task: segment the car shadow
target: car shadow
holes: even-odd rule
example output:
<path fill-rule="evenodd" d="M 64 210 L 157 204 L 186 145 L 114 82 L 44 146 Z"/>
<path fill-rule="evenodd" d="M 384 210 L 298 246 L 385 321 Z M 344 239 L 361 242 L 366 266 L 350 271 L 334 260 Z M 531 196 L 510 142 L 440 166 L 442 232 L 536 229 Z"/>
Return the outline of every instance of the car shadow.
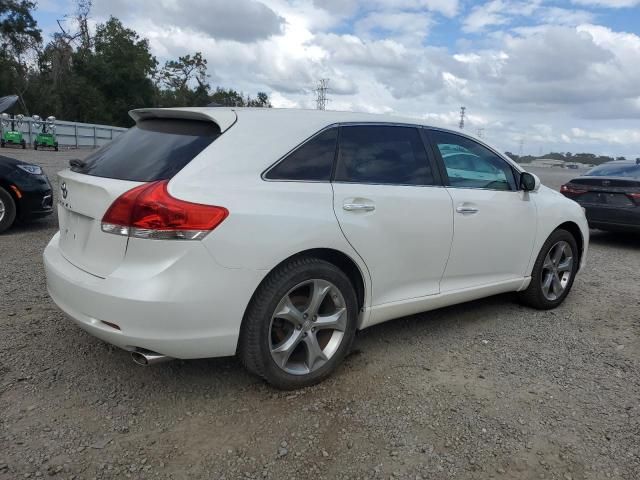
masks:
<path fill-rule="evenodd" d="M 594 245 L 610 246 L 616 248 L 622 248 L 640 250 L 640 233 L 626 232 L 612 232 L 596 230 L 590 230 L 590 243 Z"/>
<path fill-rule="evenodd" d="M 38 219 L 19 221 L 14 224 L 9 230 L 3 233 L 3 236 L 9 236 L 12 234 L 35 232 L 46 230 L 57 229 L 57 218 L 53 215 L 52 215 Z"/>
<path fill-rule="evenodd" d="M 507 293 L 435 310 L 399 318 L 373 326 L 359 332 L 354 343 L 352 350 L 345 360 L 343 365 L 330 381 L 339 384 L 347 380 L 345 376 L 363 374 L 361 370 L 372 361 L 384 362 L 389 345 L 402 345 L 408 349 L 413 348 L 420 349 L 420 343 L 446 341 L 447 337 L 458 335 L 460 329 L 477 328 L 480 335 L 483 329 L 483 322 L 495 321 L 496 316 L 509 315 L 516 311 L 528 309 L 516 302 L 514 293 Z M 271 394 L 280 392 L 262 380 L 246 371 L 237 357 L 225 357 L 188 360 L 176 360 L 163 364 L 145 368 L 130 366 L 130 372 L 141 380 L 146 378 L 150 384 L 160 389 L 168 387 L 197 392 L 210 392 L 214 390 L 219 394 L 250 390 L 255 390 L 261 394 Z M 118 352 L 119 361 L 126 362 L 125 352 Z"/>

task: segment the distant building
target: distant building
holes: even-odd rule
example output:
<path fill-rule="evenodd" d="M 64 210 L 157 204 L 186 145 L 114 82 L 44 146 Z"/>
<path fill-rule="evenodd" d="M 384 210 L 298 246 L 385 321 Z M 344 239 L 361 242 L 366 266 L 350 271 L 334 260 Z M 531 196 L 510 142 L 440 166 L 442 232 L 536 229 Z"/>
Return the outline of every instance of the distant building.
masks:
<path fill-rule="evenodd" d="M 563 168 L 566 166 L 566 162 L 563 160 L 551 159 L 545 158 L 540 159 L 532 160 L 531 164 L 532 166 L 543 167 L 554 167 Z"/>

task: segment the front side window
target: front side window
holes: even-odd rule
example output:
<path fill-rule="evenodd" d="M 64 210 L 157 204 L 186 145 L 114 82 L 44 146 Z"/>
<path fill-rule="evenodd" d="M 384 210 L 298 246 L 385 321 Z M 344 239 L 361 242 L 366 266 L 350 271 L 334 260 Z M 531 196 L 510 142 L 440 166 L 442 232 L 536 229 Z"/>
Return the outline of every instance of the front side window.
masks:
<path fill-rule="evenodd" d="M 449 180 L 449 186 L 463 188 L 475 188 L 499 190 L 515 190 L 515 180 L 512 168 L 501 158 L 485 147 L 470 139 L 452 133 L 437 131 L 430 131 L 430 137 L 441 155 Z"/>
<path fill-rule="evenodd" d="M 335 177 L 335 181 L 358 183 L 403 185 L 434 185 L 433 173 L 419 131 L 412 127 L 371 125 L 367 126 L 342 126 L 338 161 Z"/>
<path fill-rule="evenodd" d="M 330 181 L 335 154 L 338 132 L 338 128 L 331 128 L 321 132 L 290 153 L 281 161 L 268 171 L 264 177 L 270 180 L 311 181 Z"/>

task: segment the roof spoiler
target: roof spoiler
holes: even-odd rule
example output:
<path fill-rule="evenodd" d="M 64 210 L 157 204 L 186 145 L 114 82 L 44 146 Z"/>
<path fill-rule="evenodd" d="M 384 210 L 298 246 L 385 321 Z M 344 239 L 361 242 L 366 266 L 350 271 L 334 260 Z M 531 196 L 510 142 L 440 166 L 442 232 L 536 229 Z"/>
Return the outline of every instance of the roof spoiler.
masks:
<path fill-rule="evenodd" d="M 222 109 L 180 108 L 143 108 L 141 109 L 130 110 L 129 114 L 133 120 L 137 121 L 155 118 L 184 119 L 207 121 L 216 123 L 223 133 L 237 121 L 237 116 L 235 111 L 231 109 Z"/>

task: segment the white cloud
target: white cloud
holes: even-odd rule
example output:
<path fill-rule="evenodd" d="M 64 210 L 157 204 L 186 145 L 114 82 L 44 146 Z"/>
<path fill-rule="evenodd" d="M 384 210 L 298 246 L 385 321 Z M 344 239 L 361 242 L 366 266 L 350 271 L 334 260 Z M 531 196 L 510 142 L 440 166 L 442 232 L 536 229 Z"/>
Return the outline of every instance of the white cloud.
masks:
<path fill-rule="evenodd" d="M 485 4 L 474 7 L 469 15 L 465 19 L 463 27 L 464 31 L 474 33 L 479 32 L 488 27 L 502 25 L 508 23 L 509 19 L 506 13 L 506 4 L 501 0 L 494 0 Z"/>
<path fill-rule="evenodd" d="M 96 20 L 103 21 L 108 14 L 123 15 L 125 23 L 147 38 L 160 61 L 201 50 L 208 61 L 214 85 L 235 88 L 254 95 L 258 90 L 268 91 L 275 106 L 314 108 L 313 88 L 319 78 L 330 78 L 329 108 L 408 115 L 455 129 L 461 104 L 467 106 L 467 129 L 472 133 L 483 127 L 484 137 L 505 150 L 517 151 L 520 140 L 526 138 L 525 151 L 567 149 L 622 154 L 640 156 L 640 116 L 640 36 L 597 25 L 600 17 L 592 10 L 564 8 L 541 0 L 490 0 L 470 9 L 460 21 L 467 33 L 447 46 L 428 46 L 439 24 L 464 11 L 458 1 L 438 0 L 242 0 L 255 15 L 278 19 L 268 29 L 244 20 L 241 33 L 225 34 L 219 24 L 238 22 L 237 15 L 226 12 L 223 0 L 208 0 L 200 11 L 200 22 L 172 18 L 173 9 L 162 6 L 173 0 L 138 0 L 134 9 L 127 0 L 96 0 Z M 219 13 L 209 27 L 203 10 Z"/>
<path fill-rule="evenodd" d="M 573 3 L 583 5 L 592 6 L 596 6 L 614 8 L 620 8 L 631 7 L 635 6 L 640 5 L 640 0 L 572 0 Z"/>

